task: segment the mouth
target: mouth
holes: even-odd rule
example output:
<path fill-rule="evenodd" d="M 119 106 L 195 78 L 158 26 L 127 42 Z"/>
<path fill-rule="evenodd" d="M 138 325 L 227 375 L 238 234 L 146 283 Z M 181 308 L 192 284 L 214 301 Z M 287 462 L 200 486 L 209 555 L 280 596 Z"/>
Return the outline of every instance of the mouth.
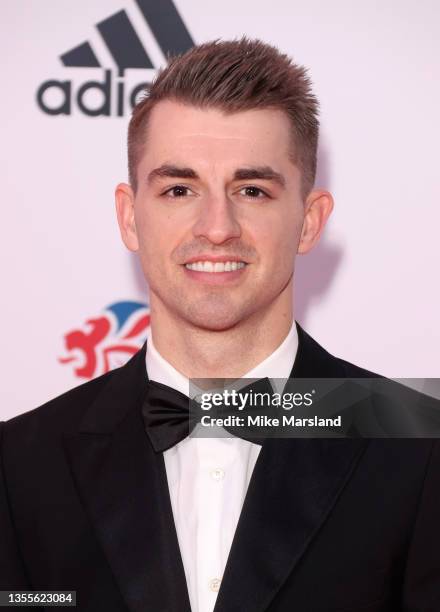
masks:
<path fill-rule="evenodd" d="M 249 263 L 238 260 L 229 260 L 222 256 L 221 260 L 203 260 L 203 259 L 186 262 L 183 266 L 185 274 L 189 280 L 211 286 L 218 285 L 230 284 L 234 285 L 241 282 L 243 276 L 245 276 Z"/>
<path fill-rule="evenodd" d="M 227 261 L 213 261 L 202 260 L 198 261 L 183 264 L 187 270 L 191 270 L 197 272 L 211 273 L 215 274 L 222 273 L 230 273 L 244 268 L 248 265 L 246 262 L 233 260 Z"/>

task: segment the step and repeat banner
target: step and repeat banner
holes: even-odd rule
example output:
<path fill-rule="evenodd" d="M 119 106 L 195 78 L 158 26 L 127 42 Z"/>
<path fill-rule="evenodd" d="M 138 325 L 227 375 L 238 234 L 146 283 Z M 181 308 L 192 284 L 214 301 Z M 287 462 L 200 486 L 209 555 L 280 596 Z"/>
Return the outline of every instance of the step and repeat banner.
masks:
<path fill-rule="evenodd" d="M 313 252 L 298 259 L 295 288 L 295 316 L 316 339 L 334 354 L 390 377 L 433 378 L 440 376 L 440 290 L 439 286 L 440 192 L 438 161 L 440 90 L 440 5 L 435 1 L 411 2 L 352 3 L 348 0 L 274 0 L 269 3 L 239 0 L 206 3 L 200 0 L 103 0 L 75 3 L 70 0 L 15 0 L 2 8 L 2 144 L 1 148 L 2 224 L 2 349 L 1 420 L 23 413 L 67 390 L 124 363 L 143 344 L 149 325 L 148 293 L 136 256 L 126 251 L 119 237 L 114 206 L 114 186 L 127 179 L 126 132 L 132 106 L 170 54 L 183 52 L 195 44 L 218 38 L 256 37 L 275 45 L 308 68 L 321 106 L 321 134 L 317 186 L 331 190 L 336 206 L 321 243 Z"/>

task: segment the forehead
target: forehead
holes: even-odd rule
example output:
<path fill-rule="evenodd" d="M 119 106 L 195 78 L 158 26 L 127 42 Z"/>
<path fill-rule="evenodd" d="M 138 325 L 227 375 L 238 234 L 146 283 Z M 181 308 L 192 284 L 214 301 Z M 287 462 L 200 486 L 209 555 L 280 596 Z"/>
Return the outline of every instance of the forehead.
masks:
<path fill-rule="evenodd" d="M 178 162 L 192 160 L 202 164 L 212 162 L 244 163 L 264 165 L 268 163 L 282 165 L 290 161 L 292 150 L 292 143 L 289 119 L 283 111 L 272 109 L 255 109 L 231 113 L 227 113 L 215 108 L 199 108 L 173 101 L 166 100 L 160 102 L 153 108 L 149 117 L 142 162 L 146 164 L 162 162 L 171 159 Z"/>

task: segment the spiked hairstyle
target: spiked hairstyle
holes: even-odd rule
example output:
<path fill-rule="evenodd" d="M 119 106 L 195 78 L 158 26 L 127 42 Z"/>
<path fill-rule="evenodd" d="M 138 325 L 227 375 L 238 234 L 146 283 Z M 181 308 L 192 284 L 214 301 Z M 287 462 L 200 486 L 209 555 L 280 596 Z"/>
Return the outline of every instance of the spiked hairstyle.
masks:
<path fill-rule="evenodd" d="M 136 193 L 137 187 L 137 168 L 147 142 L 148 118 L 153 107 L 162 100 L 171 100 L 201 108 L 216 108 L 228 114 L 253 109 L 277 109 L 285 112 L 290 121 L 292 134 L 291 158 L 301 171 L 303 198 L 312 188 L 315 180 L 319 126 L 318 115 L 318 101 L 311 89 L 311 83 L 305 68 L 296 64 L 287 56 L 274 47 L 259 40 L 251 40 L 245 37 L 239 40 L 208 42 L 192 48 L 184 54 L 171 58 L 167 66 L 162 70 L 141 101 L 135 107 L 128 127 L 128 162 L 130 183 Z"/>

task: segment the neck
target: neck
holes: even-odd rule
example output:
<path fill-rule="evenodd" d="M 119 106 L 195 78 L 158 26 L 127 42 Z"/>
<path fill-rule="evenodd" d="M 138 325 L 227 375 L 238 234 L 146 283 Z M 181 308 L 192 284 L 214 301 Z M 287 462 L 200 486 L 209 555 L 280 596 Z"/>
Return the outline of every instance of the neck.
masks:
<path fill-rule="evenodd" d="M 155 346 L 161 355 L 177 370 L 188 378 L 236 378 L 241 377 L 273 353 L 286 337 L 291 327 L 293 321 L 292 289 L 283 293 L 263 311 L 259 311 L 230 328 L 220 331 L 199 328 L 168 311 L 163 305 L 151 296 L 151 304 L 150 321 L 152 338 Z"/>

